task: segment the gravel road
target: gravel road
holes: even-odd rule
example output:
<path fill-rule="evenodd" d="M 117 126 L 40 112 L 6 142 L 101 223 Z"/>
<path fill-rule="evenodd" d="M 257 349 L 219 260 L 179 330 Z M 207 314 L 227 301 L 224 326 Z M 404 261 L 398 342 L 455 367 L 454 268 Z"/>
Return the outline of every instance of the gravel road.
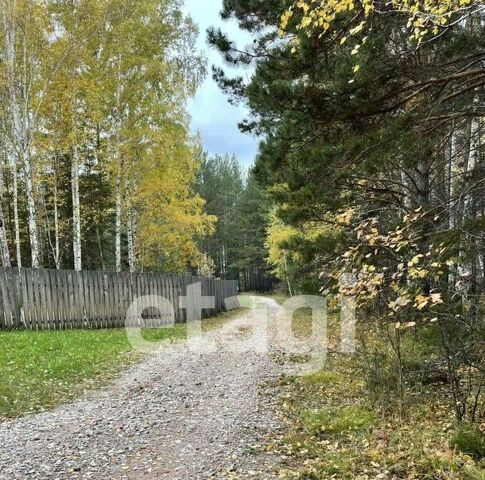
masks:
<path fill-rule="evenodd" d="M 131 368 L 109 386 L 74 402 L 51 411 L 0 423 L 0 479 L 175 479 L 244 478 L 271 479 L 274 459 L 255 447 L 279 428 L 272 414 L 271 392 L 266 391 L 265 382 L 279 374 L 279 368 L 267 354 L 254 352 L 234 353 L 227 345 L 247 334 L 262 318 L 243 312 L 223 328 L 209 334 L 211 339 L 219 345 L 218 351 L 208 354 L 194 353 L 182 342 L 167 346 L 160 352 L 147 358 L 143 363 Z M 271 300 L 257 299 L 261 306 L 276 312 L 277 304 Z"/>

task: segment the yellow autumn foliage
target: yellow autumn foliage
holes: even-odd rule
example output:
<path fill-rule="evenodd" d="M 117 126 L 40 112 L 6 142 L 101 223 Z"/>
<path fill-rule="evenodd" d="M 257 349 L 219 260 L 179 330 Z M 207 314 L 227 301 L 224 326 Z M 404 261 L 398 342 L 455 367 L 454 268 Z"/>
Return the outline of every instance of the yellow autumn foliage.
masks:
<path fill-rule="evenodd" d="M 179 134 L 165 135 L 162 141 L 145 154 L 137 168 L 138 175 L 137 186 L 133 196 L 138 211 L 137 246 L 139 262 L 147 269 L 162 269 L 167 272 L 182 272 L 188 266 L 198 266 L 202 260 L 202 255 L 197 247 L 197 239 L 212 233 L 216 218 L 204 213 L 205 201 L 192 190 L 199 165 L 194 151 L 195 147 L 182 137 L 186 134 L 181 130 Z"/>
<path fill-rule="evenodd" d="M 381 2 L 374 0 L 297 0 L 291 9 L 284 12 L 281 17 L 280 33 L 283 34 L 295 12 L 301 14 L 298 25 L 298 29 L 319 29 L 326 32 L 340 14 L 359 10 L 363 12 L 365 20 L 349 33 L 354 35 L 362 31 L 368 22 L 372 14 L 391 10 L 407 16 L 408 20 L 407 26 L 410 31 L 410 37 L 419 42 L 430 32 L 436 35 L 441 28 L 449 24 L 452 15 L 461 13 L 466 16 L 472 9 L 484 7 L 484 2 L 480 0 L 434 0 L 424 2 L 420 0 L 389 0 L 385 2 Z"/>
<path fill-rule="evenodd" d="M 297 260 L 295 251 L 290 252 L 284 248 L 284 244 L 299 234 L 299 232 L 293 227 L 286 224 L 277 216 L 275 211 L 271 211 L 269 226 L 267 233 L 266 246 L 268 253 L 267 261 L 273 268 L 273 273 L 280 279 L 286 278 L 287 262 L 291 255 L 291 259 Z"/>
<path fill-rule="evenodd" d="M 340 228 L 338 227 L 331 227 L 313 222 L 306 222 L 298 228 L 292 226 L 284 223 L 277 215 L 276 210 L 273 210 L 270 214 L 270 219 L 267 233 L 266 246 L 268 253 L 267 261 L 273 268 L 273 273 L 280 279 L 286 278 L 288 274 L 288 266 L 292 263 L 299 264 L 302 260 L 299 253 L 293 248 L 286 248 L 287 243 L 296 240 L 301 240 L 313 242 L 324 233 Z"/>

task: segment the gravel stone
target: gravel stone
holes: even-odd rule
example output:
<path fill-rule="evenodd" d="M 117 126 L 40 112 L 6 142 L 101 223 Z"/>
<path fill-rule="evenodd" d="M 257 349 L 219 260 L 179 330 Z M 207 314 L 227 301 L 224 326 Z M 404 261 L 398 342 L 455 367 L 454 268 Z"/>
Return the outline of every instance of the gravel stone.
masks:
<path fill-rule="evenodd" d="M 279 374 L 281 369 L 268 354 L 254 352 L 234 353 L 222 348 L 211 354 L 192 353 L 183 341 L 166 346 L 159 353 L 146 357 L 142 363 L 129 369 L 110 385 L 70 404 L 60 406 L 50 411 L 0 423 L 0 480 L 127 479 L 221 479 L 247 478 L 272 479 L 276 459 L 257 447 L 279 427 L 272 413 L 274 399 L 262 385 Z M 221 345 L 236 338 L 254 322 L 254 317 L 244 312 L 223 328 L 208 334 Z M 261 305 L 277 311 L 277 304 L 270 299 L 258 299 Z"/>

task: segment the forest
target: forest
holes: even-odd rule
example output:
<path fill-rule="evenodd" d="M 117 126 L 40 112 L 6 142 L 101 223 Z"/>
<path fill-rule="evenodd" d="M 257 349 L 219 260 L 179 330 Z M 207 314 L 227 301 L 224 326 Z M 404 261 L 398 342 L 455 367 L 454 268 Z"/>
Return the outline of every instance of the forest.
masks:
<path fill-rule="evenodd" d="M 287 396 L 280 407 L 292 428 L 273 448 L 286 459 L 288 472 L 277 478 L 483 479 L 485 440 L 485 3 L 480 0 L 222 0 L 221 20 L 234 22 L 252 41 L 245 46 L 224 32 L 224 21 L 205 32 L 208 45 L 225 61 L 225 67 L 212 66 L 196 46 L 198 27 L 184 12 L 182 0 L 0 0 L 0 256 L 3 267 L 174 273 L 239 280 L 240 291 L 272 292 L 272 300 L 299 295 L 325 296 L 334 320 L 344 299 L 353 299 L 357 312 L 358 347 L 355 357 L 330 350 L 332 368 L 310 378 L 281 380 Z M 201 137 L 191 130 L 187 103 L 210 75 L 232 105 L 244 105 L 248 112 L 238 129 L 259 140 L 255 163 L 246 170 L 235 155 L 206 153 Z"/>
<path fill-rule="evenodd" d="M 0 189 L 0 241 L 3 265 L 74 269 L 176 272 L 193 271 L 230 278 L 248 277 L 252 264 L 266 271 L 264 247 L 265 211 L 254 208 L 265 195 L 251 174 L 248 180 L 235 158 L 208 158 L 198 137 L 190 131 L 186 105 L 206 76 L 208 62 L 195 46 L 197 28 L 182 11 L 182 3 L 174 0 L 137 2 L 95 1 L 38 2 L 5 0 L 2 4 L 2 60 L 0 64 L 1 134 Z"/>
<path fill-rule="evenodd" d="M 120 270 L 162 269 L 166 271 L 178 271 L 201 261 L 196 239 L 212 231 L 214 219 L 204 213 L 202 200 L 193 190 L 201 154 L 199 142 L 189 131 L 186 102 L 205 76 L 206 61 L 195 49 L 196 27 L 182 12 L 179 1 L 79 1 L 41 2 L 4 0 L 1 5 L 1 29 L 0 98 L 1 104 L 0 237 L 3 265 L 80 269 L 105 269 Z"/>
<path fill-rule="evenodd" d="M 432 410 L 432 401 L 423 393 L 429 385 L 444 385 L 442 396 L 458 421 L 479 424 L 483 432 L 485 364 L 484 352 L 485 226 L 485 151 L 483 118 L 485 114 L 485 5 L 479 1 L 291 1 L 225 0 L 222 19 L 233 19 L 254 38 L 252 44 L 243 48 L 216 26 L 207 33 L 209 41 L 229 64 L 227 69 L 213 68 L 213 76 L 232 103 L 243 102 L 251 112 L 239 129 L 262 138 L 253 174 L 267 193 L 270 204 L 266 230 L 266 259 L 287 294 L 323 293 L 336 309 L 343 294 L 356 300 L 364 352 L 365 395 L 380 399 L 382 408 L 399 409 L 416 402 Z M 254 68 L 251 78 L 231 75 L 230 65 Z M 475 438 L 477 451 L 483 452 L 483 433 Z"/>

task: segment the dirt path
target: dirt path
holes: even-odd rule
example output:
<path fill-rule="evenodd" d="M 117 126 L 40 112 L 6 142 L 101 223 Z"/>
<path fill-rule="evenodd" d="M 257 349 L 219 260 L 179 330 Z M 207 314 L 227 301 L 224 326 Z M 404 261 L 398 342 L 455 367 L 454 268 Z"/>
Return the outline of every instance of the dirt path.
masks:
<path fill-rule="evenodd" d="M 232 353 L 222 348 L 211 354 L 192 353 L 184 343 L 170 345 L 161 353 L 130 369 L 112 385 L 85 398 L 48 412 L 0 424 L 0 479 L 168 479 L 245 478 L 272 479 L 272 457 L 253 451 L 255 445 L 278 427 L 271 414 L 271 396 L 266 394 L 261 386 L 267 380 L 278 374 L 279 368 L 265 353 Z M 225 328 L 209 335 L 220 345 L 247 333 L 254 323 L 248 313 L 242 313 Z M 258 300 L 271 310 L 277 310 L 277 304 L 270 300 Z"/>

